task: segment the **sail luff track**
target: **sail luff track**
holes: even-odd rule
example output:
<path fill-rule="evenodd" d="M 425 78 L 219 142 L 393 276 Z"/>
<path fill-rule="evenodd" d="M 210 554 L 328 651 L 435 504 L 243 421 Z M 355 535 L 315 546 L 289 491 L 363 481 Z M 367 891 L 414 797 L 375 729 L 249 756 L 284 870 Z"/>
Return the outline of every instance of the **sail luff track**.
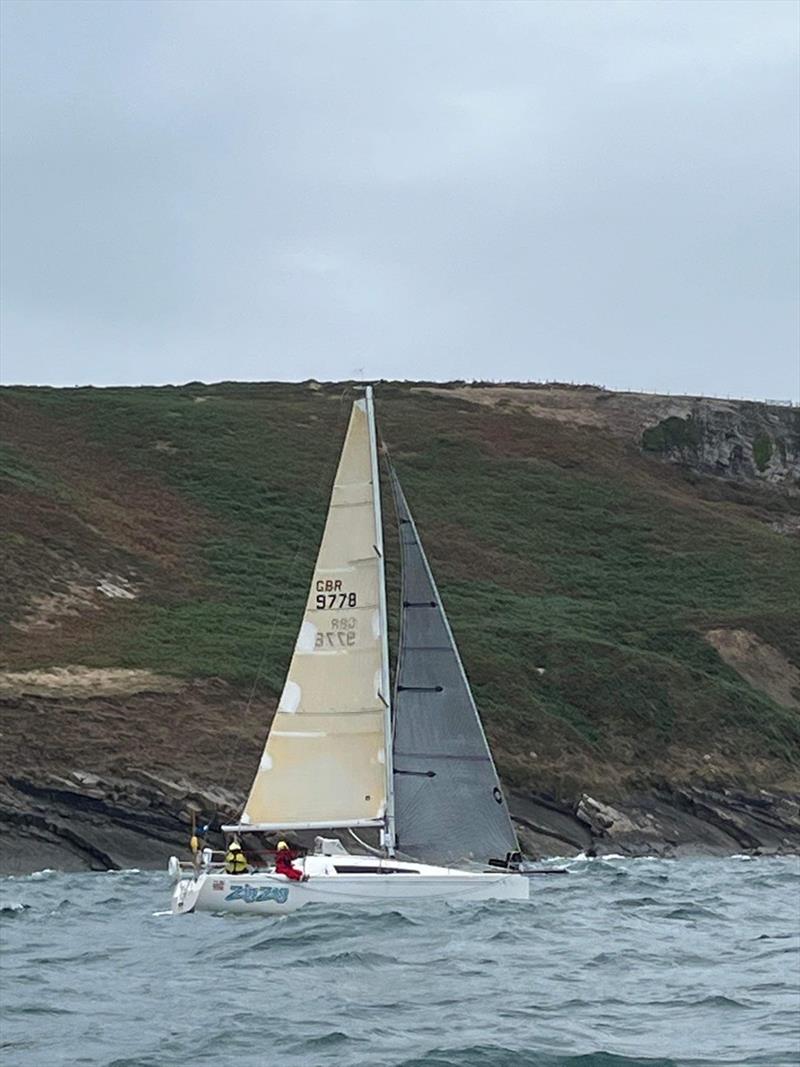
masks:
<path fill-rule="evenodd" d="M 384 843 L 389 854 L 393 856 L 395 848 L 395 818 L 392 719 L 388 639 L 388 623 L 382 515 L 380 493 L 380 474 L 378 456 L 373 394 L 372 386 L 368 386 L 365 395 L 370 447 L 371 477 L 376 538 L 375 549 L 378 556 L 378 577 L 379 623 L 381 643 L 381 690 L 379 694 L 384 706 L 384 732 L 386 740 L 384 748 L 386 783 L 386 797 Z"/>

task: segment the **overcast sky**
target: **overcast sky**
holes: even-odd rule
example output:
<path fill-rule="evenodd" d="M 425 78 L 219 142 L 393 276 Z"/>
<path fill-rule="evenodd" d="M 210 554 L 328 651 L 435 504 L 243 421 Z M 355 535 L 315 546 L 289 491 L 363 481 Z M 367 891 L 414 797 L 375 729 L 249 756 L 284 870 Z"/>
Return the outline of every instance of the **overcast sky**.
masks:
<path fill-rule="evenodd" d="M 636 388 L 787 399 L 799 394 L 798 5 L 792 0 L 580 2 L 282 2 L 4 0 L 2 17 L 3 253 L 2 381 L 57 384 L 370 377 L 564 380 Z"/>

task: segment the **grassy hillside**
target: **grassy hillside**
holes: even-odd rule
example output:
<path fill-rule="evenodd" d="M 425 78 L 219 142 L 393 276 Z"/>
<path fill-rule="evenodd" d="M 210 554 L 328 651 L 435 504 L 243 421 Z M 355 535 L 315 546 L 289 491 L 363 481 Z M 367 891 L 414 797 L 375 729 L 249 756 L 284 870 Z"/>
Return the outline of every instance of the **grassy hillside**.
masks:
<path fill-rule="evenodd" d="M 774 532 L 769 516 L 792 509 L 792 500 L 779 490 L 736 488 L 643 455 L 634 437 L 509 406 L 476 404 L 461 392 L 385 383 L 377 389 L 380 426 L 424 538 L 504 777 L 511 783 L 568 796 L 601 781 L 611 793 L 659 782 L 709 777 L 740 784 L 791 787 L 800 781 L 800 715 L 723 662 L 703 636 L 711 629 L 745 629 L 770 646 L 770 655 L 800 664 L 800 553 L 797 539 Z M 175 388 L 2 390 L 4 519 L 3 668 L 16 670 L 55 665 L 143 668 L 193 678 L 218 677 L 247 692 L 261 666 L 261 691 L 279 691 L 303 603 L 353 391 L 349 385 L 219 384 Z M 97 592 L 101 579 L 115 596 Z"/>

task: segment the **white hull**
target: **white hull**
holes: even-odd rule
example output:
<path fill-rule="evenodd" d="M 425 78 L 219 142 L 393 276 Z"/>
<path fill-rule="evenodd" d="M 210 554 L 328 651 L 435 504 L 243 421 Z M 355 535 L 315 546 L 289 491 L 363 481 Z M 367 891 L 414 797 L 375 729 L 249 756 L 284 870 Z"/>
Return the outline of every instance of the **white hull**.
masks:
<path fill-rule="evenodd" d="M 227 912 L 246 914 L 277 915 L 290 913 L 308 904 L 344 905 L 385 904 L 389 905 L 421 901 L 465 902 L 492 900 L 510 900 L 525 901 L 529 900 L 529 881 L 524 875 L 502 872 L 472 873 L 454 869 L 391 861 L 377 861 L 361 856 L 336 857 L 340 865 L 360 869 L 364 873 L 340 873 L 329 857 L 309 856 L 297 869 L 307 869 L 309 881 L 292 881 L 283 875 L 261 871 L 243 875 L 229 875 L 219 870 L 209 869 L 177 882 L 172 899 L 172 910 L 176 915 L 200 911 Z"/>

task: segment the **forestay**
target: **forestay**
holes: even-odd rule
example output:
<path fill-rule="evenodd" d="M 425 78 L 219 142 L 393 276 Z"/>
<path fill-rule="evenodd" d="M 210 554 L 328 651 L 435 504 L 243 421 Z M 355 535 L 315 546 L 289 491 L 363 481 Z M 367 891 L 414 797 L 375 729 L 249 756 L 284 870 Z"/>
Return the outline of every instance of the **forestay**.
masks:
<path fill-rule="evenodd" d="M 469 861 L 484 863 L 493 858 L 501 859 L 519 848 L 477 709 L 434 581 L 397 476 L 391 472 L 400 530 L 402 573 L 402 606 L 400 643 L 394 700 L 394 791 L 398 851 L 425 862 L 454 864 Z"/>
<path fill-rule="evenodd" d="M 242 826 L 274 828 L 297 826 L 353 826 L 374 824 L 384 819 L 386 812 L 388 700 L 381 522 L 377 493 L 377 467 L 369 397 L 354 404 L 340 460 L 305 613 L 273 725 L 241 819 Z"/>

